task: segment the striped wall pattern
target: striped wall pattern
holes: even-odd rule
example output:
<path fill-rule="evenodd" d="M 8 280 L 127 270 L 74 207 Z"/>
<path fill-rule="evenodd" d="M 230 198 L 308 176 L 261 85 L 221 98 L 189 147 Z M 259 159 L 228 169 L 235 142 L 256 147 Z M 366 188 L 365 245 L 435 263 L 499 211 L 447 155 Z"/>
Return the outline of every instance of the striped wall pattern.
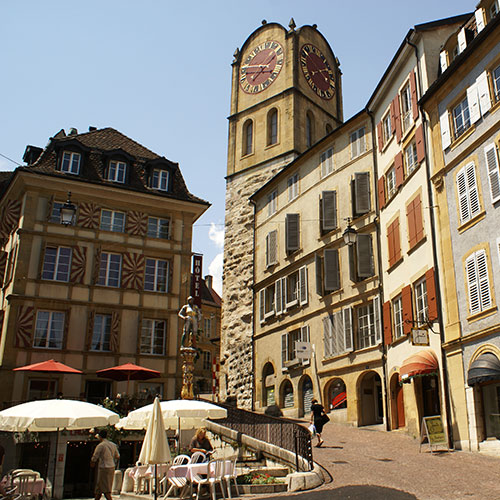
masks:
<path fill-rule="evenodd" d="M 72 257 L 71 266 L 70 281 L 75 284 L 83 284 L 84 280 L 85 273 L 86 267 L 86 257 L 87 247 L 78 246 L 74 246 L 72 250 Z"/>
<path fill-rule="evenodd" d="M 119 336 L 121 325 L 121 314 L 118 312 L 113 312 L 112 317 L 110 337 L 110 351 L 118 353 L 119 351 Z"/>
<path fill-rule="evenodd" d="M 96 229 L 99 227 L 100 215 L 100 207 L 95 204 L 91 202 L 89 203 L 81 203 L 79 207 L 79 213 L 78 222 L 82 227 L 92 229 Z"/>
<path fill-rule="evenodd" d="M 2 214 L 2 218 L 0 224 L 0 233 L 2 238 L 11 233 L 13 229 L 17 228 L 19 221 L 21 210 L 21 201 L 17 200 L 7 200 Z"/>
<path fill-rule="evenodd" d="M 126 219 L 126 230 L 129 234 L 142 237 L 146 235 L 147 229 L 148 218 L 147 214 L 141 212 L 135 211 L 128 211 Z"/>
<path fill-rule="evenodd" d="M 130 289 L 141 290 L 143 289 L 145 266 L 145 260 L 144 255 L 136 253 L 123 253 L 122 274 L 122 287 Z"/>
<path fill-rule="evenodd" d="M 34 325 L 34 306 L 20 306 L 18 310 L 17 326 L 15 340 L 15 346 L 18 347 L 28 348 L 31 347 L 32 341 L 32 337 Z"/>

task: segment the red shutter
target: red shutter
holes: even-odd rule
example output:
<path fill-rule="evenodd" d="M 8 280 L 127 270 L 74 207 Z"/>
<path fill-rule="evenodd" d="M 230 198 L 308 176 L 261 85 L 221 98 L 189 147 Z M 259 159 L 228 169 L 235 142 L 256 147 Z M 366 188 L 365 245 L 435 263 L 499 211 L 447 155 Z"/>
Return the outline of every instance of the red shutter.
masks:
<path fill-rule="evenodd" d="M 395 257 L 394 236 L 394 223 L 392 223 L 388 226 L 387 231 L 388 249 L 388 253 L 389 267 L 393 266 L 395 262 Z"/>
<path fill-rule="evenodd" d="M 383 143 L 382 126 L 382 122 L 379 122 L 377 125 L 377 131 L 378 143 L 379 151 L 382 151 L 383 147 Z"/>
<path fill-rule="evenodd" d="M 391 101 L 390 108 L 391 126 L 391 130 L 393 134 L 395 133 L 396 129 L 396 119 L 395 100 L 397 98 L 395 98 Z"/>
<path fill-rule="evenodd" d="M 408 335 L 411 331 L 413 324 L 412 298 L 411 285 L 407 285 L 409 286 L 404 287 L 402 291 L 402 297 L 403 319 L 403 333 Z"/>
<path fill-rule="evenodd" d="M 395 156 L 394 160 L 395 166 L 396 184 L 396 188 L 399 188 L 403 183 L 404 179 L 403 158 L 402 152 L 400 152 Z"/>
<path fill-rule="evenodd" d="M 420 125 L 417 129 L 415 133 L 416 146 L 417 152 L 417 160 L 420 164 L 425 158 L 425 147 L 423 129 L 422 125 Z"/>
<path fill-rule="evenodd" d="M 395 129 L 397 142 L 400 143 L 402 136 L 402 132 L 401 115 L 400 110 L 399 93 L 394 99 L 394 105 L 395 125 Z"/>
<path fill-rule="evenodd" d="M 385 208 L 384 207 L 386 202 L 385 195 L 385 180 L 384 176 L 383 176 L 378 179 L 378 195 L 379 209 Z"/>
<path fill-rule="evenodd" d="M 390 345 L 392 342 L 392 332 L 391 309 L 391 304 L 389 300 L 383 304 L 383 319 L 384 337 L 384 341 L 385 345 Z"/>
<path fill-rule="evenodd" d="M 417 101 L 418 99 L 417 94 L 416 79 L 415 72 L 413 69 L 410 74 L 410 86 L 412 105 L 413 119 L 415 122 L 418 118 L 419 113 L 418 110 L 418 106 Z"/>
<path fill-rule="evenodd" d="M 399 217 L 393 222 L 394 230 L 394 254 L 395 262 L 399 261 L 401 257 L 401 251 L 400 234 L 400 230 Z"/>
<path fill-rule="evenodd" d="M 400 233 L 399 224 L 399 217 L 389 225 L 387 231 L 388 242 L 389 264 L 390 268 L 399 261 L 401 257 L 401 251 L 400 238 L 399 231 Z"/>
<path fill-rule="evenodd" d="M 408 233 L 409 245 L 410 249 L 414 247 L 417 241 L 416 238 L 415 217 L 414 212 L 414 201 L 411 201 L 407 207 L 407 215 Z"/>
<path fill-rule="evenodd" d="M 420 193 L 413 201 L 414 216 L 415 228 L 415 233 L 416 243 L 420 242 L 423 239 L 424 235 L 423 219 L 422 204 Z"/>
<path fill-rule="evenodd" d="M 436 292 L 435 277 L 434 268 L 432 268 L 425 273 L 427 293 L 428 309 L 428 314 L 429 320 L 436 320 L 438 316 L 437 301 Z"/>

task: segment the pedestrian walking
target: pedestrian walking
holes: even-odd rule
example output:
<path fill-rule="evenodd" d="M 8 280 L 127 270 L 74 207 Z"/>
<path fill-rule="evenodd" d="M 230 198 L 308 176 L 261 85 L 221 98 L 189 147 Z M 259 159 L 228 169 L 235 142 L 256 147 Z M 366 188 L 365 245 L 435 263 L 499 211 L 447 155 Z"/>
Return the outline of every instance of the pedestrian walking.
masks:
<path fill-rule="evenodd" d="M 91 467 L 95 467 L 98 462 L 97 477 L 95 488 L 95 500 L 100 500 L 103 493 L 106 499 L 107 500 L 112 500 L 111 494 L 114 476 L 115 466 L 115 461 L 119 460 L 120 456 L 116 445 L 107 439 L 107 430 L 101 430 L 98 434 L 99 443 L 95 449 L 91 461 Z"/>
<path fill-rule="evenodd" d="M 329 419 L 325 412 L 324 408 L 316 399 L 312 399 L 310 423 L 314 424 L 315 429 L 318 440 L 317 447 L 321 447 L 324 442 L 321 436 L 323 429 L 324 424 L 329 421 Z"/>

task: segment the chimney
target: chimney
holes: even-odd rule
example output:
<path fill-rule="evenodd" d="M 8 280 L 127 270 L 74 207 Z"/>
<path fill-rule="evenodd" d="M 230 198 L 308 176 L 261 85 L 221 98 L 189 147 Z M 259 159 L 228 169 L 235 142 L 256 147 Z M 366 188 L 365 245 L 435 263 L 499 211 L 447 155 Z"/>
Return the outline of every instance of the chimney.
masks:
<path fill-rule="evenodd" d="M 69 136 L 77 135 L 78 134 L 78 130 L 75 128 L 70 128 L 68 133 L 68 137 Z"/>
<path fill-rule="evenodd" d="M 30 165 L 36 162 L 43 150 L 42 148 L 30 145 L 27 145 L 23 156 L 23 160 L 26 164 Z"/>
<path fill-rule="evenodd" d="M 97 127 L 93 126 L 89 126 L 89 130 L 88 128 L 89 132 L 91 132 L 97 130 Z"/>
<path fill-rule="evenodd" d="M 206 285 L 209 290 L 212 290 L 213 280 L 213 276 L 211 275 L 207 275 L 204 277 L 205 283 Z"/>

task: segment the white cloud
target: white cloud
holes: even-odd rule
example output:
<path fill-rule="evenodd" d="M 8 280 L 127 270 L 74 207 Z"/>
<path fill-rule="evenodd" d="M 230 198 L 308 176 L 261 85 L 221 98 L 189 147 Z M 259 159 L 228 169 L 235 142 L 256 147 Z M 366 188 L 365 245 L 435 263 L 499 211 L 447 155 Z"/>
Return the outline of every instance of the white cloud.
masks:
<path fill-rule="evenodd" d="M 208 266 L 209 274 L 213 276 L 213 287 L 216 292 L 222 297 L 222 281 L 223 259 L 223 252 L 217 254 Z"/>
<path fill-rule="evenodd" d="M 208 237 L 209 235 L 210 240 L 214 242 L 218 248 L 222 249 L 224 244 L 224 228 L 218 229 L 216 225 L 212 222 L 210 226 L 209 232 Z"/>

